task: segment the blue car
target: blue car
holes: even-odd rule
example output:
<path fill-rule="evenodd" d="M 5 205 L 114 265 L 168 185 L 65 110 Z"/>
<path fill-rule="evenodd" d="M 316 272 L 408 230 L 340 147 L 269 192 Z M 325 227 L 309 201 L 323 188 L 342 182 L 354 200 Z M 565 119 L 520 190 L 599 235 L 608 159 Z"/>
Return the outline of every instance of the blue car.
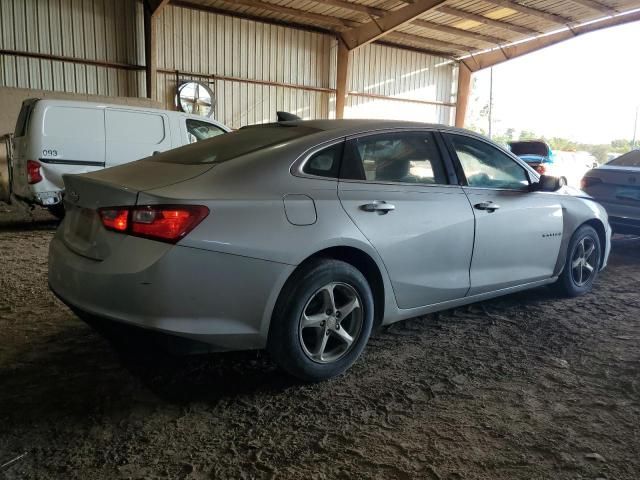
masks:
<path fill-rule="evenodd" d="M 550 147 L 544 141 L 538 140 L 529 140 L 525 141 L 519 141 L 509 142 L 510 149 L 513 153 L 526 162 L 540 174 L 549 174 L 549 170 L 553 170 L 553 165 L 556 159 L 554 154 Z"/>

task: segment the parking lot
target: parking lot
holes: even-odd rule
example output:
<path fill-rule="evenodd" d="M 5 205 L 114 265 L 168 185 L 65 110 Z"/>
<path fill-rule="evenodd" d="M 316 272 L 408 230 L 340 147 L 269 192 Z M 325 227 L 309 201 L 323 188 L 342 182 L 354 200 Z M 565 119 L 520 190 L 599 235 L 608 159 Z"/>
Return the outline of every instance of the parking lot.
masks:
<path fill-rule="evenodd" d="M 138 479 L 143 478 L 289 478 L 562 479 L 636 479 L 640 470 L 640 290 L 640 238 L 615 237 L 609 268 L 599 277 L 593 293 L 576 299 L 557 299 L 549 289 L 541 288 L 393 325 L 373 336 L 364 355 L 346 375 L 315 385 L 299 384 L 275 368 L 264 353 L 237 353 L 177 358 L 146 351 L 117 351 L 73 315 L 47 289 L 47 247 L 56 225 L 44 216 L 36 222 L 22 221 L 12 209 L 3 207 L 0 218 L 0 464 L 18 459 L 0 471 L 0 478 Z"/>

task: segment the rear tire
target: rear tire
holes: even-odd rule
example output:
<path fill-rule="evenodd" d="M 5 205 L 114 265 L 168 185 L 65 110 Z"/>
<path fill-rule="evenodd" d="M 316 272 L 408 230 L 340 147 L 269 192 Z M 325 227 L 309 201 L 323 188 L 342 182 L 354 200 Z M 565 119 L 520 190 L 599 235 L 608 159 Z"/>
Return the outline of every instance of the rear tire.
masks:
<path fill-rule="evenodd" d="M 554 285 L 557 291 L 562 295 L 569 297 L 574 297 L 582 295 L 590 291 L 598 274 L 602 254 L 602 250 L 599 237 L 595 229 L 588 225 L 583 225 L 576 230 L 572 236 L 567 249 L 567 254 L 563 271 Z"/>
<path fill-rule="evenodd" d="M 46 207 L 47 209 L 52 215 L 61 220 L 63 219 L 65 215 L 65 211 L 63 203 L 62 202 L 57 204 Z"/>
<path fill-rule="evenodd" d="M 318 259 L 300 269 L 286 284 L 278 299 L 270 327 L 267 349 L 274 360 L 281 368 L 299 379 L 310 382 L 318 382 L 341 374 L 355 362 L 364 349 L 370 334 L 374 318 L 374 300 L 370 286 L 361 272 L 348 263 L 332 259 Z"/>

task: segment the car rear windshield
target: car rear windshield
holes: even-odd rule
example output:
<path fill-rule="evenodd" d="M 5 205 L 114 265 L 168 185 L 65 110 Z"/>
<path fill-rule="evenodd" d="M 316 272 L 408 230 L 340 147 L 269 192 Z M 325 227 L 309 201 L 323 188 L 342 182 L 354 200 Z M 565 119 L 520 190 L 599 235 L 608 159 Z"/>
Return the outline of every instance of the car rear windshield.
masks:
<path fill-rule="evenodd" d="M 277 145 L 318 132 L 318 129 L 304 126 L 275 124 L 266 124 L 242 128 L 236 131 L 223 135 L 218 136 L 175 150 L 166 153 L 153 160 L 161 162 L 185 164 L 206 164 L 221 163 L 263 149 Z"/>
<path fill-rule="evenodd" d="M 623 155 L 610 161 L 607 165 L 618 166 L 636 167 L 640 167 L 640 150 L 634 150 Z"/>

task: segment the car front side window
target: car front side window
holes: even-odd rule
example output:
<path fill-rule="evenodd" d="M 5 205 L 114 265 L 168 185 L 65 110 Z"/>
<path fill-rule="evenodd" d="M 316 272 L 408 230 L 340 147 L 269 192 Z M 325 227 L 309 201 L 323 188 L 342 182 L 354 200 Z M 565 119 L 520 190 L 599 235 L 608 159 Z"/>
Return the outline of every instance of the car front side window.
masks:
<path fill-rule="evenodd" d="M 478 139 L 462 135 L 447 134 L 455 151 L 466 178 L 468 186 L 472 187 L 517 190 L 529 190 L 529 178 L 526 170 L 514 160 L 496 148 Z"/>
<path fill-rule="evenodd" d="M 373 135 L 351 140 L 347 148 L 341 178 L 374 182 L 392 182 L 426 184 L 447 184 L 447 177 L 441 156 L 432 133 L 426 132 L 399 132 L 390 134 Z"/>

